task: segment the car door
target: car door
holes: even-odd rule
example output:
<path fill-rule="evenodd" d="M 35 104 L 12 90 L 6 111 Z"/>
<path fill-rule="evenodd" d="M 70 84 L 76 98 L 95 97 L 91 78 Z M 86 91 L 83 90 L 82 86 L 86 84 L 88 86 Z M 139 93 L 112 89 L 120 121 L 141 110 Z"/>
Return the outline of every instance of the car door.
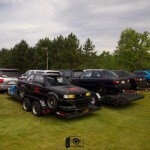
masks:
<path fill-rule="evenodd" d="M 24 82 L 24 83 L 26 87 L 28 95 L 29 94 L 33 94 L 34 85 L 33 84 L 34 75 L 32 74 L 33 75 L 29 75 L 26 80 L 26 82 Z"/>
<path fill-rule="evenodd" d="M 92 88 L 97 89 L 99 87 L 103 87 L 105 82 L 104 83 L 104 79 L 102 79 L 102 76 L 100 71 L 93 71 L 92 75 L 91 76 L 91 80 L 89 80 L 89 84 L 90 84 Z"/>
<path fill-rule="evenodd" d="M 92 81 L 91 83 L 91 79 L 92 71 L 87 71 L 83 73 L 80 77 L 75 80 L 76 81 L 78 82 L 74 84 L 82 87 L 83 87 L 87 89 L 90 89 Z"/>
<path fill-rule="evenodd" d="M 32 90 L 34 96 L 38 96 L 38 97 L 43 99 L 44 98 L 45 98 L 47 91 L 47 90 L 44 84 L 44 77 L 43 76 L 39 74 L 40 75 L 35 75 L 32 85 L 33 85 L 33 90 L 32 88 L 33 92 Z"/>

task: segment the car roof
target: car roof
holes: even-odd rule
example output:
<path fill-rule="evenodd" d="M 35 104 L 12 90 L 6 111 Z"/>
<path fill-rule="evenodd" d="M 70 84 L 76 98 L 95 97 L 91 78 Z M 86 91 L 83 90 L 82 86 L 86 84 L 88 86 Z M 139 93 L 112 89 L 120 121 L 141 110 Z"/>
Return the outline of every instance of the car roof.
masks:
<path fill-rule="evenodd" d="M 83 71 L 105 71 L 106 70 L 107 71 L 109 69 L 86 69 Z"/>
<path fill-rule="evenodd" d="M 7 68 L 0 68 L 0 71 L 14 71 L 12 70 L 18 71 L 19 69 Z"/>
<path fill-rule="evenodd" d="M 140 71 L 150 71 L 150 70 L 136 70 L 133 72 L 137 71 L 135 72 Z"/>
<path fill-rule="evenodd" d="M 39 73 L 41 74 L 36 73 L 33 75 L 42 75 L 46 76 L 51 75 L 58 76 L 62 76 L 60 74 L 54 73 Z"/>
<path fill-rule="evenodd" d="M 39 70 L 37 71 L 46 72 L 58 72 L 60 71 L 54 70 Z"/>

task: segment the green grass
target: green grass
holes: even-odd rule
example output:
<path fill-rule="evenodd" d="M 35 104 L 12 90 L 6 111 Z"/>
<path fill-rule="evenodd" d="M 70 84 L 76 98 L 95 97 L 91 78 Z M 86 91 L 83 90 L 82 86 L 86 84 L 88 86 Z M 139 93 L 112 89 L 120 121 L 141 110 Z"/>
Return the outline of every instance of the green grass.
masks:
<path fill-rule="evenodd" d="M 84 140 L 84 148 L 68 148 L 71 149 L 102 150 L 146 150 L 150 149 L 150 92 L 144 92 L 145 98 L 141 100 L 132 102 L 132 103 L 119 107 L 107 105 L 102 106 L 102 109 L 96 112 L 90 114 L 86 116 L 83 116 L 71 119 L 64 119 L 54 114 L 51 114 L 40 117 L 33 116 L 31 112 L 26 112 L 22 110 L 22 106 L 21 102 L 14 99 L 7 95 L 0 94 L 0 150 L 36 150 L 40 149 L 49 150 L 61 150 L 65 149 L 65 138 L 69 136 L 80 136 L 80 138 Z"/>

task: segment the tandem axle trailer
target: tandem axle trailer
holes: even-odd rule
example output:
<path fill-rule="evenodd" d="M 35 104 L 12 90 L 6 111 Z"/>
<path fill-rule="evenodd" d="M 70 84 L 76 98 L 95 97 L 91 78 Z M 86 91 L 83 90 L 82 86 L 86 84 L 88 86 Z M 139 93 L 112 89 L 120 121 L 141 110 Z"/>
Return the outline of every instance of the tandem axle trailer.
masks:
<path fill-rule="evenodd" d="M 73 118 L 79 116 L 86 115 L 92 112 L 100 110 L 101 107 L 99 106 L 95 106 L 95 105 L 91 103 L 85 106 L 80 107 L 64 106 L 59 106 L 58 109 L 54 110 L 51 110 L 48 106 L 43 99 L 39 98 L 39 97 L 28 94 L 21 98 L 17 90 L 18 89 L 14 87 L 14 89 L 8 89 L 8 95 L 9 95 L 15 99 L 21 100 L 22 102 L 23 110 L 28 111 L 32 111 L 33 115 L 37 116 L 41 116 L 41 115 L 54 113 L 64 118 Z"/>

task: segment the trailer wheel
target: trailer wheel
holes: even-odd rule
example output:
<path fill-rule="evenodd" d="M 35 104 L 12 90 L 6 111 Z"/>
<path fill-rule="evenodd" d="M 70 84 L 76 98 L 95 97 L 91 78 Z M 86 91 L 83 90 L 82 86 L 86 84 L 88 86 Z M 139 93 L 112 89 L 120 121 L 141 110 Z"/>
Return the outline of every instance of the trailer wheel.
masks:
<path fill-rule="evenodd" d="M 49 95 L 47 99 L 47 104 L 49 108 L 53 111 L 57 109 L 58 106 L 57 99 L 54 95 Z"/>
<path fill-rule="evenodd" d="M 26 93 L 26 91 L 24 87 L 23 87 L 21 87 L 19 91 L 19 94 L 22 99 L 25 95 Z"/>
<path fill-rule="evenodd" d="M 97 86 L 97 91 L 99 94 L 103 96 L 104 94 L 105 96 L 106 91 L 104 86 L 99 86 L 98 88 Z"/>
<path fill-rule="evenodd" d="M 31 111 L 32 106 L 31 102 L 28 98 L 24 98 L 23 101 L 23 110 L 27 111 Z"/>
<path fill-rule="evenodd" d="M 98 103 L 98 99 L 96 95 L 93 93 L 92 93 L 91 97 L 92 95 L 92 99 L 91 103 L 97 106 L 100 105 Z"/>
<path fill-rule="evenodd" d="M 42 108 L 39 102 L 35 101 L 34 101 L 32 105 L 32 111 L 33 115 L 37 116 L 41 116 L 42 114 Z"/>

